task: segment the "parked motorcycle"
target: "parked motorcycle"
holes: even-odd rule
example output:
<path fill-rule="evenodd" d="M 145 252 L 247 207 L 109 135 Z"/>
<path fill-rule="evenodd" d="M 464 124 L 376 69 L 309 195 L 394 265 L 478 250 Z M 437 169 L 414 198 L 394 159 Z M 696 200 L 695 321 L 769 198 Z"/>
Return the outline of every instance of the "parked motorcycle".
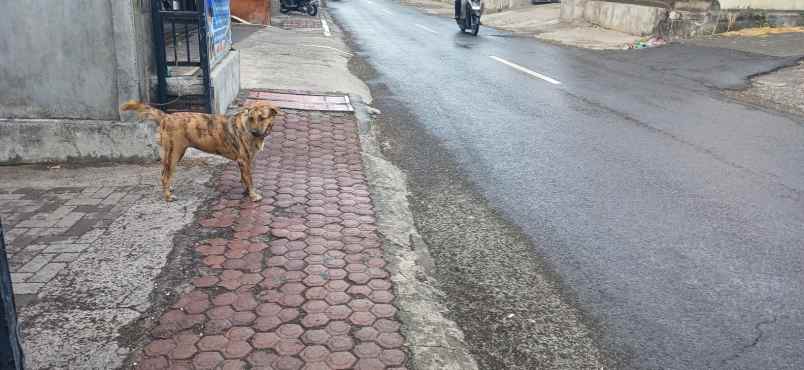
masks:
<path fill-rule="evenodd" d="M 464 32 L 468 29 L 475 37 L 478 33 L 480 24 L 480 18 L 482 14 L 484 6 L 483 5 L 482 0 L 461 0 L 462 3 L 460 15 L 456 19 L 461 31 Z"/>
<path fill-rule="evenodd" d="M 284 14 L 289 12 L 293 10 L 297 11 L 304 12 L 311 16 L 316 16 L 318 11 L 319 4 L 319 0 L 280 0 L 280 12 Z"/>

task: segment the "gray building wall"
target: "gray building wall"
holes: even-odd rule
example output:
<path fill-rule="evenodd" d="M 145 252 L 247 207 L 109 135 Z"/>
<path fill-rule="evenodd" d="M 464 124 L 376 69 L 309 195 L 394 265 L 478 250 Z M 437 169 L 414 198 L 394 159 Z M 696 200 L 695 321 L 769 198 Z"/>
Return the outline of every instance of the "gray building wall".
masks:
<path fill-rule="evenodd" d="M 646 0 L 561 0 L 561 20 L 568 21 L 583 20 L 603 27 L 637 35 L 647 36 L 656 34 L 673 37 L 685 38 L 765 25 L 777 26 L 796 26 L 804 24 L 804 0 Z"/>
<path fill-rule="evenodd" d="M 27 0 L 23 1 L 5 1 L 0 16 L 0 88 L 0 118 L 59 118 L 113 120 L 119 119 L 118 107 L 122 100 L 147 98 L 147 76 L 150 52 L 150 31 L 147 19 L 147 1 L 137 0 Z"/>
<path fill-rule="evenodd" d="M 566 21 L 583 20 L 605 28 L 636 35 L 652 35 L 661 21 L 667 18 L 669 11 L 663 7 L 645 6 L 631 3 L 591 0 L 562 0 L 560 14 L 561 19 Z"/>
<path fill-rule="evenodd" d="M 135 32 L 135 45 L 137 78 L 140 100 L 147 101 L 151 101 L 150 97 L 155 87 L 151 85 L 152 77 L 156 75 L 155 68 L 152 38 L 152 30 L 150 0 L 134 0 L 132 16 L 134 20 Z"/>
<path fill-rule="evenodd" d="M 138 122 L 133 113 L 119 114 L 119 105 L 129 100 L 150 101 L 154 71 L 151 14 L 151 0 L 0 0 L 0 142 L 0 164 L 77 161 L 141 160 L 157 158 L 156 126 L 149 122 Z M 215 93 L 215 105 L 222 114 L 239 90 L 239 54 L 234 53 L 216 66 L 211 75 Z"/>

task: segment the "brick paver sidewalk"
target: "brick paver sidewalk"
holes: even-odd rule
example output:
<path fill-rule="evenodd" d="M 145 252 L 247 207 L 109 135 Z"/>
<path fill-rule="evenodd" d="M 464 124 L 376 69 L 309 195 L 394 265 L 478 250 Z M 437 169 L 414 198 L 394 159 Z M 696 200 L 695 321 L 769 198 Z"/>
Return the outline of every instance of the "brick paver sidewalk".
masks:
<path fill-rule="evenodd" d="M 94 241 L 103 234 L 112 222 L 138 200 L 153 190 L 149 187 L 133 186 L 106 186 L 102 187 L 65 187 L 45 189 L 39 188 L 27 188 L 9 189 L 13 193 L 3 193 L 0 189 L 0 217 L 6 230 L 7 251 L 10 265 L 14 292 L 18 295 L 35 295 L 71 262 L 79 258 L 90 245 Z"/>
<path fill-rule="evenodd" d="M 355 118 L 352 114 L 288 111 L 275 122 L 273 134 L 256 161 L 255 180 L 265 198 L 260 204 L 244 200 L 237 166 L 229 166 L 218 181 L 221 197 L 210 216 L 200 222 L 203 227 L 219 232 L 223 237 L 201 241 L 194 248 L 199 262 L 198 275 L 192 281 L 193 288 L 159 318 L 138 361 L 138 368 L 246 369 L 250 368 L 277 369 L 369 369 L 404 368 L 406 361 L 391 281 L 386 270 L 381 241 L 376 232 L 374 213 L 362 165 Z"/>

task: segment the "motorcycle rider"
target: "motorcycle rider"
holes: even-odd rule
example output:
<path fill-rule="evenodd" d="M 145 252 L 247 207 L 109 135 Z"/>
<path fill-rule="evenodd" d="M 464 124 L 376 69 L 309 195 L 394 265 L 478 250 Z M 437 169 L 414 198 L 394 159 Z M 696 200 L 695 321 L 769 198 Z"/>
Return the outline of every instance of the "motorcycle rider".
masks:
<path fill-rule="evenodd" d="M 469 29 L 473 35 L 477 35 L 481 23 L 480 18 L 483 12 L 483 0 L 454 0 L 455 11 L 454 18 L 461 30 L 463 32 Z"/>

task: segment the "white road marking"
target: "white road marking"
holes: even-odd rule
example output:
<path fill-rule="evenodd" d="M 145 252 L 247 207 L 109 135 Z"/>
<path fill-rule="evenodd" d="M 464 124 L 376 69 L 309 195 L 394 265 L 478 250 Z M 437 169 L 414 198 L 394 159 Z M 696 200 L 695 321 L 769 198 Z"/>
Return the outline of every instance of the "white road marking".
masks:
<path fill-rule="evenodd" d="M 321 22 L 323 30 L 323 32 L 326 37 L 330 37 L 331 35 L 330 29 L 327 22 L 324 18 L 321 18 Z"/>
<path fill-rule="evenodd" d="M 389 15 L 393 15 L 393 13 L 384 8 L 380 8 L 379 10 L 384 13 L 388 14 Z M 374 2 L 370 0 L 366 0 L 368 3 L 374 5 Z"/>
<path fill-rule="evenodd" d="M 435 34 L 439 33 L 427 27 L 419 24 L 416 24 L 414 25 L 428 32 L 430 32 Z"/>
<path fill-rule="evenodd" d="M 336 51 L 347 56 L 351 56 L 354 54 L 332 47 L 323 45 L 307 44 L 301 44 L 301 46 L 311 47 L 320 48 L 324 48 Z"/>
<path fill-rule="evenodd" d="M 488 56 L 495 60 L 508 66 L 530 75 L 548 82 L 555 85 L 559 85 L 562 83 L 559 81 L 539 73 L 535 72 L 524 67 L 495 56 Z"/>

